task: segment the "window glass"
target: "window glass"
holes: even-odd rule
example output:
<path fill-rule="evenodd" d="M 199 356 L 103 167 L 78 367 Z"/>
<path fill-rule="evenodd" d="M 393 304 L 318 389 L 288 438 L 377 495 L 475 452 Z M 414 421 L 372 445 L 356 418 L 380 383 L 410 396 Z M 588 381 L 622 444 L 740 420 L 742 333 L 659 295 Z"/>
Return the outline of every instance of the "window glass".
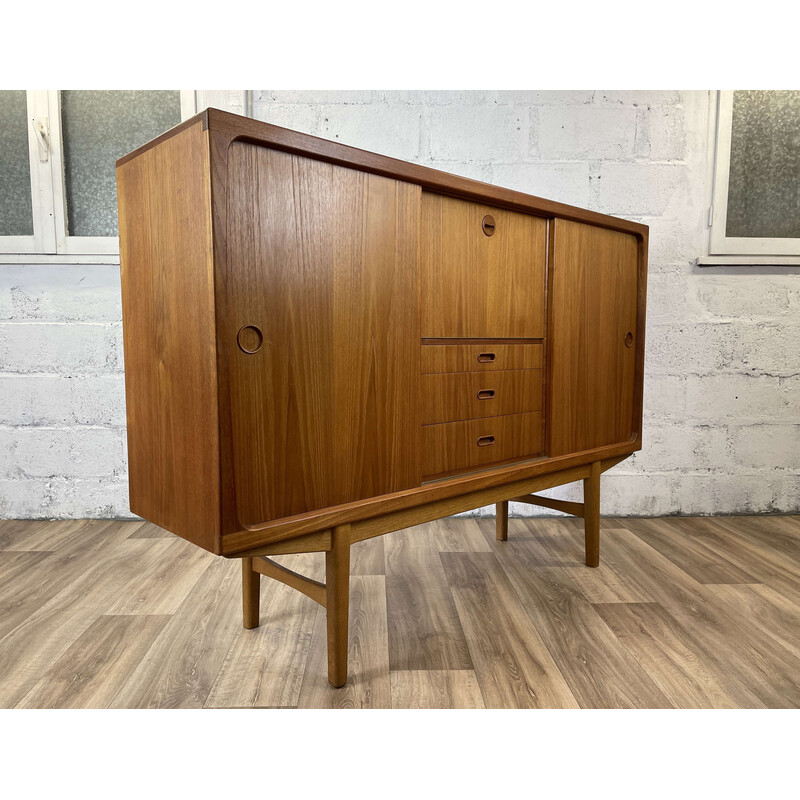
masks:
<path fill-rule="evenodd" d="M 732 133 L 726 232 L 729 237 L 777 238 L 800 238 L 800 91 L 734 91 L 733 97 Z"/>
<path fill-rule="evenodd" d="M 114 236 L 118 235 L 115 164 L 117 159 L 181 122 L 180 91 L 61 91 L 62 132 L 67 206 L 68 234 L 74 236 Z"/>
<path fill-rule="evenodd" d="M 25 91 L 14 91 L 2 90 L 0 94 L 0 236 L 33 236 L 33 225 L 28 134 L 27 96 Z"/>

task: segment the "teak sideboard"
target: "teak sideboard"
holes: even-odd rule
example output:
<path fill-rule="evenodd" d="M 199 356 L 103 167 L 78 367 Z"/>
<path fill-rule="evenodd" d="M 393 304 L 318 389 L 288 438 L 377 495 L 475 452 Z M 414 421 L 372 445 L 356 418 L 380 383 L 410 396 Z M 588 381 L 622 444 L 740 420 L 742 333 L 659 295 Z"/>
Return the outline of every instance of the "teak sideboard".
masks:
<path fill-rule="evenodd" d="M 425 168 L 210 108 L 117 161 L 131 511 L 215 554 L 242 559 L 244 626 L 258 626 L 260 575 L 283 581 L 327 607 L 328 682 L 341 687 L 347 680 L 348 613 L 350 546 L 358 541 L 496 502 L 498 540 L 507 538 L 508 501 L 531 503 L 584 517 L 587 565 L 599 565 L 599 475 L 641 447 L 647 226 Z M 324 551 L 327 582 L 319 583 L 277 564 L 270 555 Z M 583 503 L 550 499 L 533 493 L 582 479 Z"/>

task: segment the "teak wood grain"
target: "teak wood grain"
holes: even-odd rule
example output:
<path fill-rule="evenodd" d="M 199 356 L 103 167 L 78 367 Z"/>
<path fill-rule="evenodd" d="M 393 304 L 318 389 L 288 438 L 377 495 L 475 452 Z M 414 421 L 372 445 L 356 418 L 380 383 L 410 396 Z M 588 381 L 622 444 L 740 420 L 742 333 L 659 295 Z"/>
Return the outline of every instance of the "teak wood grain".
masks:
<path fill-rule="evenodd" d="M 539 218 L 423 191 L 421 209 L 420 270 L 421 324 L 423 337 L 543 337 L 545 306 L 545 274 L 547 223 Z M 489 237 L 483 232 L 481 222 L 488 214 L 496 220 L 495 233 Z"/>
<path fill-rule="evenodd" d="M 233 143 L 228 158 L 228 265 L 225 288 L 227 316 L 222 322 L 231 375 L 231 407 L 237 514 L 243 526 L 413 487 L 419 484 L 418 321 L 415 293 L 418 187 L 245 143 Z M 260 329 L 264 343 L 255 354 L 242 351 L 236 335 L 246 325 Z"/>
<path fill-rule="evenodd" d="M 586 564 L 598 565 L 600 473 L 641 447 L 647 227 L 460 178 L 211 110 L 118 161 L 123 267 L 122 272 L 131 467 L 132 509 L 210 551 L 243 558 L 243 611 L 245 627 L 259 626 L 260 573 L 297 589 L 327 606 L 328 679 L 336 687 L 347 682 L 351 544 L 487 503 L 498 503 L 498 539 L 508 537 L 508 501 L 534 491 L 583 478 L 585 502 L 550 506 L 584 513 Z M 324 551 L 328 578 L 325 586 L 281 564 L 253 557 Z M 145 609 L 169 610 L 174 599 L 160 590 L 166 567 L 144 582 Z M 295 673 L 275 695 L 300 703 L 307 690 Z M 379 691 L 381 704 L 390 697 L 389 681 L 360 678 L 363 691 Z M 308 648 L 293 635 L 275 639 L 285 657 Z M 261 692 L 234 692 L 223 681 L 217 695 L 249 702 Z M 366 572 L 362 584 L 376 590 L 383 575 Z M 121 600 L 114 613 L 142 610 Z M 349 704 L 352 686 L 334 704 Z M 196 557 L 187 573 L 206 566 Z M 369 559 L 354 566 L 375 570 Z"/>
<path fill-rule="evenodd" d="M 531 457 L 540 454 L 542 447 L 542 416 L 540 412 L 531 412 L 490 418 L 423 426 L 423 476 L 432 477 L 455 471 L 504 461 L 514 458 Z"/>
<path fill-rule="evenodd" d="M 444 344 L 439 340 L 424 340 L 421 352 L 422 360 L 422 370 L 424 374 L 527 369 L 541 369 L 544 363 L 544 346 L 539 343 L 508 344 L 497 340 L 486 340 L 482 342 L 463 342 Z"/>
<path fill-rule="evenodd" d="M 446 422 L 513 414 L 540 410 L 542 406 L 542 370 L 510 370 L 506 371 L 494 371 L 424 375 L 422 379 L 422 421 L 424 425 Z"/>
<path fill-rule="evenodd" d="M 584 222 L 613 230 L 627 231 L 646 238 L 648 227 L 644 224 L 558 202 L 392 158 L 214 108 L 209 108 L 117 160 L 117 165 L 121 165 L 174 136 L 196 122 L 201 122 L 204 128 L 226 140 L 238 138 L 287 152 L 300 153 L 319 160 L 416 184 L 428 190 L 479 202 L 490 202 L 492 206 L 514 210 L 547 218 L 557 217 Z"/>
<path fill-rule="evenodd" d="M 537 458 L 516 463 L 504 464 L 424 483 L 417 489 L 332 508 L 269 523 L 247 531 L 225 537 L 222 543 L 228 547 L 224 554 L 231 557 L 252 556 L 273 548 L 277 544 L 288 549 L 273 552 L 289 552 L 293 541 L 315 531 L 321 531 L 345 523 L 353 523 L 354 528 L 377 528 L 381 533 L 402 528 L 403 524 L 384 530 L 382 521 L 388 517 L 409 517 L 413 524 L 484 506 L 489 503 L 564 484 L 588 477 L 592 460 L 602 459 L 602 472 L 628 457 L 630 444 L 626 444 L 553 459 Z M 624 455 L 610 458 L 604 457 L 615 452 Z M 415 520 L 416 513 L 424 515 Z M 429 514 L 429 508 L 438 510 Z"/>
<path fill-rule="evenodd" d="M 634 416 L 634 396 L 637 349 L 643 346 L 636 319 L 644 313 L 644 307 L 637 302 L 641 268 L 636 238 L 631 235 L 568 221 L 555 219 L 551 241 L 551 272 L 548 366 L 548 455 L 555 456 L 633 440 L 637 431 Z M 625 346 L 628 333 L 632 345 Z"/>
<path fill-rule="evenodd" d="M 156 147 L 146 150 L 139 158 L 122 163 L 117 169 L 124 358 L 125 368 L 130 503 L 131 511 L 213 552 L 220 553 L 220 498 L 216 344 L 208 144 L 200 120 Z"/>
<path fill-rule="evenodd" d="M 625 231 L 616 241 L 636 241 L 639 270 L 632 416 L 634 433 L 640 429 L 647 226 L 479 183 L 210 109 L 119 161 L 124 293 L 135 311 L 124 318 L 126 345 L 144 351 L 145 364 L 132 352 L 128 365 L 131 454 L 132 498 L 146 517 L 213 552 L 231 553 L 330 528 L 378 513 L 475 490 L 475 475 L 422 486 L 421 374 L 546 368 L 545 429 L 560 426 L 553 360 L 564 331 L 554 324 L 555 287 L 545 294 L 543 234 L 570 220 L 600 237 Z M 488 327 L 475 339 L 456 326 L 452 335 L 427 338 L 418 317 L 435 294 L 421 287 L 430 277 L 419 256 L 435 228 L 449 231 L 444 254 L 455 318 L 474 287 L 459 281 L 459 247 L 488 269 L 477 275 L 479 306 L 466 308 L 466 319 L 484 318 Z M 639 438 L 618 443 L 544 452 L 547 458 L 522 467 L 526 477 L 628 453 L 640 448 Z M 243 312 L 291 297 L 291 317 L 283 305 L 275 322 L 298 349 L 279 354 L 272 338 L 235 328 Z M 520 478 L 512 463 L 499 461 L 485 477 L 487 487 Z M 588 407 L 577 382 L 563 399 L 571 409 Z M 247 414 L 263 400 L 273 409 L 248 430 Z M 422 200 L 457 212 L 425 215 Z M 325 357 L 332 353 L 353 363 L 335 371 Z M 493 236 L 486 236 L 480 223 L 488 210 L 494 218 Z M 144 206 L 169 201 L 171 207 L 155 215 Z M 157 323 L 159 340 L 137 334 Z M 322 412 L 338 403 L 334 425 Z M 458 231 L 452 222 L 463 216 L 470 230 Z M 550 313 L 550 335 L 544 328 L 545 303 Z M 125 178 L 148 173 L 147 183 Z M 312 191 L 314 202 L 303 202 L 304 190 Z M 159 271 L 159 264 L 175 262 L 176 268 Z M 253 364 L 271 363 L 259 375 Z M 137 407 L 148 408 L 147 425 Z M 488 350 L 491 361 L 476 360 Z M 137 282 L 151 284 L 143 294 Z"/>
<path fill-rule="evenodd" d="M 485 489 L 421 505 L 410 506 L 406 509 L 356 522 L 351 525 L 351 539 L 353 543 L 377 536 L 473 509 L 480 508 L 491 502 L 511 499 L 523 493 L 538 491 L 582 479 L 590 474 L 591 466 L 580 466 L 512 483 L 508 483 L 499 488 Z"/>

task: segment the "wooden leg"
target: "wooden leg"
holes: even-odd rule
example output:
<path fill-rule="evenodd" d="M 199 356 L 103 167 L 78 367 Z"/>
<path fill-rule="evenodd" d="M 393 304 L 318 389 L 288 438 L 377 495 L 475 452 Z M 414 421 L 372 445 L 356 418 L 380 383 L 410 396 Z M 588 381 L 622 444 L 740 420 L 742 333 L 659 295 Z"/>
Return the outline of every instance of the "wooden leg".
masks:
<path fill-rule="evenodd" d="M 242 561 L 243 615 L 243 622 L 244 628 L 249 629 L 258 627 L 259 623 L 260 595 L 260 574 L 253 570 L 253 558 L 245 557 Z"/>
<path fill-rule="evenodd" d="M 496 537 L 497 541 L 506 541 L 508 537 L 508 501 L 502 501 L 497 503 L 496 504 Z"/>
<path fill-rule="evenodd" d="M 338 688 L 344 685 L 347 680 L 348 637 L 349 621 L 350 538 L 350 525 L 336 526 L 332 532 L 332 549 L 326 552 L 326 593 L 327 629 L 328 680 L 331 685 Z"/>
<path fill-rule="evenodd" d="M 584 512 L 586 565 L 592 567 L 599 567 L 599 526 L 600 516 L 599 512 L 600 502 L 600 484 L 601 462 L 593 462 L 591 466 L 590 476 L 584 480 Z"/>

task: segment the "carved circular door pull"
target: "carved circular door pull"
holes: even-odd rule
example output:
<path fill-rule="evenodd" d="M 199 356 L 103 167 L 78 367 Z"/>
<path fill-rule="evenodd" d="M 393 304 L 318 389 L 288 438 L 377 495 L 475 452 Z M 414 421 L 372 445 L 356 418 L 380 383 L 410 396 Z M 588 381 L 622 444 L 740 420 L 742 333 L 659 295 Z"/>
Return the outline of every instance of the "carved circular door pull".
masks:
<path fill-rule="evenodd" d="M 495 233 L 496 225 L 494 218 L 490 215 L 483 216 L 482 225 L 482 230 L 486 236 L 491 236 Z"/>
<path fill-rule="evenodd" d="M 240 349 L 247 354 L 253 354 L 259 351 L 263 343 L 263 335 L 260 329 L 255 326 L 248 325 L 241 328 L 237 335 L 237 342 Z"/>
<path fill-rule="evenodd" d="M 625 346 L 629 348 L 632 346 L 633 342 L 633 335 L 631 331 L 627 332 L 624 339 L 625 345 Z"/>

